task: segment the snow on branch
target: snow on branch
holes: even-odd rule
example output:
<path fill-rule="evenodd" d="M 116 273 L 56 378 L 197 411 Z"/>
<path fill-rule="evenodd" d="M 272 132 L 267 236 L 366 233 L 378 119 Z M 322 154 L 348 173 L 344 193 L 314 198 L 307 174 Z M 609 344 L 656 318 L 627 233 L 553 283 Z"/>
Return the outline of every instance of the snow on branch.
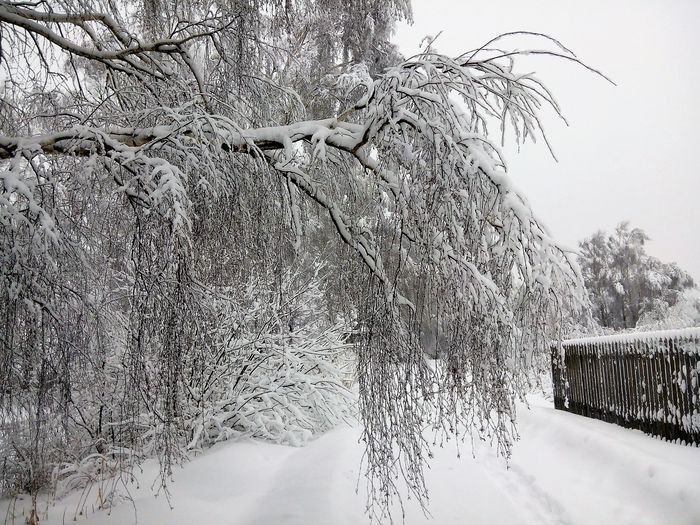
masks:
<path fill-rule="evenodd" d="M 109 69 L 145 80 L 149 79 L 164 80 L 174 75 L 173 69 L 159 57 L 171 57 L 184 63 L 196 80 L 201 93 L 204 91 L 204 82 L 187 47 L 189 42 L 212 36 L 226 28 L 206 19 L 197 24 L 200 29 L 178 38 L 160 39 L 148 42 L 142 41 L 122 23 L 109 14 L 100 12 L 63 13 L 54 12 L 50 6 L 39 4 L 45 11 L 15 4 L 3 0 L 0 4 L 0 20 L 12 28 L 30 35 L 39 53 L 41 49 L 37 36 L 59 49 L 71 55 L 98 62 Z M 81 38 L 92 45 L 75 42 Z"/>
<path fill-rule="evenodd" d="M 257 151 L 288 149 L 294 142 L 305 141 L 319 144 L 319 148 L 327 144 L 350 152 L 361 144 L 365 130 L 362 126 L 330 119 L 302 122 L 286 126 L 278 126 L 240 131 L 230 119 L 215 116 L 197 117 L 188 122 L 144 128 L 123 128 L 114 127 L 102 130 L 83 126 L 56 133 L 25 137 L 0 137 L 0 159 L 9 159 L 19 154 L 32 156 L 41 153 L 48 155 L 73 155 L 78 156 L 103 155 L 126 148 L 140 148 L 145 150 L 174 138 L 192 138 L 195 127 L 204 137 L 205 141 L 212 145 L 218 144 L 224 152 L 239 153 L 253 153 Z"/>

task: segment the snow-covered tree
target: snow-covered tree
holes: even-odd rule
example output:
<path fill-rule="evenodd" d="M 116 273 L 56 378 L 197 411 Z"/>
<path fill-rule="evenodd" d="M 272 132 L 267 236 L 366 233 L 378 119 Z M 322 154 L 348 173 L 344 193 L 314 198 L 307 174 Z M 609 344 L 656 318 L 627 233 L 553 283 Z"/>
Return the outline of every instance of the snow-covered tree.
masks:
<path fill-rule="evenodd" d="M 9 459 L 0 472 L 3 484 L 36 493 L 56 464 L 65 477 L 95 470 L 83 463 L 97 460 L 124 468 L 150 452 L 163 458 L 164 471 L 186 451 L 241 431 L 278 439 L 281 431 L 319 431 L 345 415 L 345 336 L 352 326 L 360 408 L 375 510 L 384 512 L 400 474 L 421 502 L 427 496 L 421 471 L 429 453 L 426 429 L 441 437 L 468 432 L 493 442 L 507 455 L 512 437 L 515 399 L 527 388 L 528 370 L 542 361 L 565 303 L 581 301 L 581 279 L 571 254 L 558 247 L 511 181 L 496 141 L 509 126 L 518 141 L 543 137 L 538 113 L 544 106 L 561 115 L 555 99 L 536 76 L 516 70 L 518 55 L 545 54 L 581 64 L 571 52 L 550 37 L 529 33 L 506 34 L 454 58 L 430 50 L 403 60 L 388 40 L 393 22 L 411 16 L 405 0 L 346 2 L 331 0 L 191 0 L 19 2 L 0 0 L 2 39 L 0 129 L 0 343 L 0 443 Z M 510 52 L 499 49 L 512 37 L 537 39 L 539 48 Z M 437 345 L 438 362 L 427 361 L 423 343 L 428 329 Z M 322 260 L 323 280 L 307 261 Z"/>
<path fill-rule="evenodd" d="M 649 324 L 652 320 L 659 320 L 667 309 L 676 305 L 684 291 L 695 286 L 692 278 L 675 263 L 664 263 L 646 253 L 644 245 L 649 238 L 644 231 L 638 228 L 630 228 L 629 223 L 623 221 L 616 228 L 614 233 L 606 237 L 605 232 L 599 231 L 580 243 L 580 250 L 579 262 L 592 305 L 594 317 L 603 327 L 620 328 L 634 328 L 642 316 L 646 318 L 645 324 Z"/>
<path fill-rule="evenodd" d="M 700 326 L 700 299 L 689 292 L 686 292 L 679 298 L 675 304 L 671 305 L 661 299 L 656 299 L 645 309 L 637 323 L 636 328 L 644 331 L 655 330 L 663 330 L 684 328 Z"/>

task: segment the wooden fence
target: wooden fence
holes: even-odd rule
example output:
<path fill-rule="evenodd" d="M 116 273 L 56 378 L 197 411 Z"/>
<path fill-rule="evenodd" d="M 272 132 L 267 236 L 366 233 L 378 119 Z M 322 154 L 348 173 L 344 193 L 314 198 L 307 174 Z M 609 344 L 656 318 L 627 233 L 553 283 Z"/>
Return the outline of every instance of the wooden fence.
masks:
<path fill-rule="evenodd" d="M 617 424 L 688 444 L 700 445 L 700 327 L 680 330 L 625 334 L 563 341 L 552 346 L 552 371 L 555 408 Z"/>

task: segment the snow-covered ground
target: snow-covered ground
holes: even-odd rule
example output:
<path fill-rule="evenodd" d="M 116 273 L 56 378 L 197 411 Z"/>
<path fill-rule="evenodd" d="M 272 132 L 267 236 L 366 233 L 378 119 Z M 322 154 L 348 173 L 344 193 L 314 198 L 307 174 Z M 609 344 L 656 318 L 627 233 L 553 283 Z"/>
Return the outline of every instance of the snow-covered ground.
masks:
<path fill-rule="evenodd" d="M 465 524 L 700 524 L 700 450 L 650 438 L 640 432 L 555 410 L 545 401 L 534 401 L 531 410 L 519 410 L 520 441 L 516 445 L 509 467 L 486 446 L 479 446 L 473 460 L 466 445 L 459 460 L 453 446 L 438 450 L 427 476 L 431 491 L 430 518 L 426 518 L 412 501 L 407 503 L 406 523 Z M 175 473 L 171 491 L 172 511 L 164 497 L 154 497 L 148 489 L 157 472 L 157 465 L 146 464 L 139 489 L 132 489 L 133 503 L 129 500 L 113 508 L 110 517 L 103 511 L 89 510 L 75 521 L 86 525 L 159 524 L 187 525 L 196 524 L 259 525 L 368 524 L 364 511 L 363 480 L 359 482 L 360 494 L 355 494 L 362 448 L 357 442 L 360 430 L 346 427 L 334 430 L 300 449 L 257 442 L 225 443 L 194 459 Z M 78 497 L 75 493 L 47 507 L 41 523 L 55 525 L 73 522 Z M 7 502 L 0 502 L 0 516 L 5 516 Z"/>

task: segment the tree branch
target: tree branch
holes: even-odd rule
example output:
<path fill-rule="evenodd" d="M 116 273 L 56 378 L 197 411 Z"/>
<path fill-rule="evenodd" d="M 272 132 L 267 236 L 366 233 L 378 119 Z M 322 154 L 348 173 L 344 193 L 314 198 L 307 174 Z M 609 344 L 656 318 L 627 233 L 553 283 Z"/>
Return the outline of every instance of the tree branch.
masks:
<path fill-rule="evenodd" d="M 146 147 L 174 137 L 194 137 L 193 128 L 180 125 L 163 125 L 144 128 L 121 128 L 115 127 L 106 129 L 92 128 L 82 126 L 55 133 L 22 137 L 12 137 L 0 136 L 0 160 L 13 158 L 18 152 L 29 154 L 88 156 L 98 153 L 105 153 L 125 147 L 132 148 Z M 329 119 L 300 122 L 286 126 L 267 127 L 240 131 L 233 130 L 230 121 L 222 121 L 223 127 L 215 129 L 208 122 L 201 128 L 213 144 L 220 143 L 223 150 L 227 152 L 238 153 L 287 149 L 295 142 L 304 141 L 327 144 L 342 150 L 350 152 L 356 151 L 363 143 L 365 126 Z"/>

